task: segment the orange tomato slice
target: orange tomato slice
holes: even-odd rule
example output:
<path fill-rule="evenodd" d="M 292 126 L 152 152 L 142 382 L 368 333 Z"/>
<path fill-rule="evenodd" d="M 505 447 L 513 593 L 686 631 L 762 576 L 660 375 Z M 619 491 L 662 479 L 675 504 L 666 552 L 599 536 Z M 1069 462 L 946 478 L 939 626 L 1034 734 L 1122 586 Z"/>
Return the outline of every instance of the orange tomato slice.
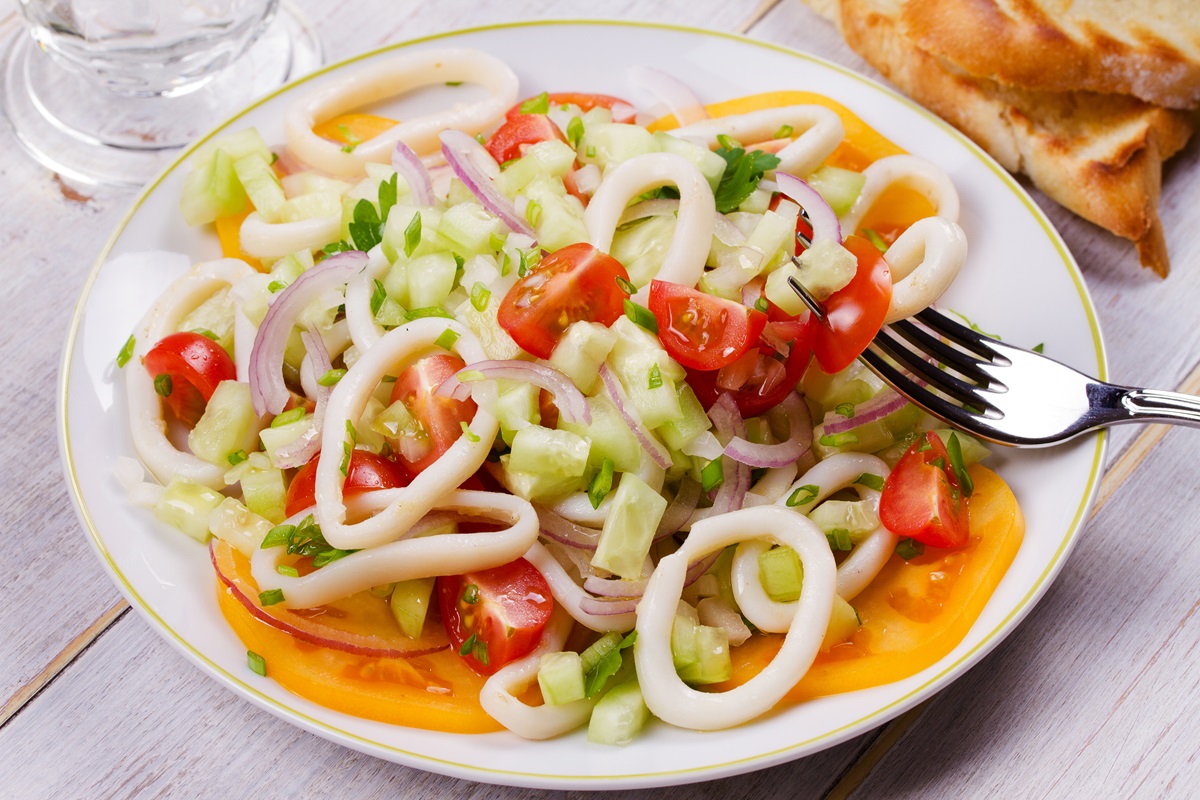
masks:
<path fill-rule="evenodd" d="M 396 120 L 375 115 L 360 113 L 350 113 L 337 116 L 313 126 L 313 132 L 320 137 L 352 147 L 369 140 L 398 124 Z"/>

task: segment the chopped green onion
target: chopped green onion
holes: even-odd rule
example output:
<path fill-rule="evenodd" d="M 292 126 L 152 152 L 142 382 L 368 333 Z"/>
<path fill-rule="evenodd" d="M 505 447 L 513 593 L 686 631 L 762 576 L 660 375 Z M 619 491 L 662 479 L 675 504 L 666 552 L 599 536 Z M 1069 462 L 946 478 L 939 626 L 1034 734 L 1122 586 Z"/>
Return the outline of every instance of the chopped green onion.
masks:
<path fill-rule="evenodd" d="M 349 468 L 357 438 L 356 430 L 350 420 L 346 420 L 346 431 L 350 438 L 343 443 L 343 458 L 340 464 L 340 470 L 343 475 L 348 477 Z"/>
<path fill-rule="evenodd" d="M 842 551 L 849 551 L 854 547 L 850 537 L 847 529 L 837 528 L 826 534 L 831 550 Z"/>
<path fill-rule="evenodd" d="M 406 321 L 410 321 L 421 318 L 436 317 L 450 319 L 454 319 L 453 315 L 442 308 L 433 306 L 407 310 L 405 314 Z"/>
<path fill-rule="evenodd" d="M 481 312 L 485 311 L 490 300 L 491 292 L 481 281 L 476 281 L 471 290 L 470 295 L 470 301 L 475 310 Z"/>
<path fill-rule="evenodd" d="M 156 393 L 163 397 L 167 397 L 171 395 L 173 388 L 172 377 L 168 374 L 163 373 L 158 375 L 154 378 L 154 386 Z"/>
<path fill-rule="evenodd" d="M 632 295 L 636 293 L 637 289 L 629 280 L 622 276 L 618 275 L 616 278 L 616 282 L 623 292 L 628 295 Z"/>
<path fill-rule="evenodd" d="M 461 86 L 463 83 L 463 81 L 449 81 L 445 82 L 445 86 L 454 87 Z"/>
<path fill-rule="evenodd" d="M 797 488 L 787 499 L 785 504 L 789 507 L 795 507 L 799 505 L 806 505 L 811 503 L 818 495 L 821 488 L 817 485 L 809 484 Z"/>
<path fill-rule="evenodd" d="M 489 666 L 489 659 L 487 643 L 481 640 L 477 640 L 472 649 L 472 655 L 481 663 L 485 666 Z"/>
<path fill-rule="evenodd" d="M 883 477 L 879 475 L 871 473 L 862 473 L 855 479 L 854 483 L 878 491 L 882 491 L 885 481 Z"/>
<path fill-rule="evenodd" d="M 542 209 L 541 205 L 535 201 L 531 201 L 526 205 L 525 216 L 530 224 L 536 226 L 541 217 Z"/>
<path fill-rule="evenodd" d="M 737 149 L 742 147 L 741 143 L 724 134 L 718 134 L 717 139 L 720 147 L 730 150 Z"/>
<path fill-rule="evenodd" d="M 874 230 L 867 228 L 869 229 L 863 229 L 864 236 L 881 252 L 886 252 L 889 247 L 888 243 L 884 240 L 880 234 Z"/>
<path fill-rule="evenodd" d="M 416 213 L 404 231 L 404 251 L 406 257 L 411 257 L 416 248 L 420 243 L 422 235 L 422 218 L 420 213 Z"/>
<path fill-rule="evenodd" d="M 580 117 L 573 117 L 568 123 L 566 131 L 568 140 L 572 147 L 577 149 L 580 141 L 584 132 L 584 126 Z"/>
<path fill-rule="evenodd" d="M 298 570 L 293 566 L 281 564 L 276 567 L 277 573 L 289 577 L 299 577 Z"/>
<path fill-rule="evenodd" d="M 471 605 L 478 603 L 480 598 L 478 586 L 475 584 L 467 584 L 462 591 L 461 599 L 464 604 Z"/>
<path fill-rule="evenodd" d="M 773 138 L 776 139 L 788 138 L 793 134 L 794 130 L 793 126 L 785 124 L 784 123 L 776 132 Z"/>
<path fill-rule="evenodd" d="M 397 380 L 397 376 L 391 375 L 385 375 L 380 379 L 382 383 L 393 383 Z"/>
<path fill-rule="evenodd" d="M 278 428 L 297 421 L 303 418 L 305 414 L 305 410 L 301 407 L 296 407 L 275 416 L 270 424 L 270 428 Z"/>
<path fill-rule="evenodd" d="M 765 313 L 769 311 L 769 304 L 765 297 L 760 296 L 755 302 L 755 308 L 760 311 Z"/>
<path fill-rule="evenodd" d="M 701 482 L 703 491 L 708 492 L 718 487 L 722 484 L 724 479 L 723 470 L 723 456 L 719 456 L 710 462 L 701 470 Z"/>
<path fill-rule="evenodd" d="M 335 548 L 329 548 L 322 551 L 313 556 L 312 561 L 314 568 L 319 568 L 357 551 L 351 550 L 346 550 Z"/>
<path fill-rule="evenodd" d="M 917 447 L 916 452 L 923 452 L 928 451 L 932 447 L 927 434 L 923 435 Z"/>
<path fill-rule="evenodd" d="M 117 356 L 116 361 L 118 368 L 122 368 L 128 363 L 132 356 L 136 343 L 136 338 L 132 333 L 121 348 Z"/>
<path fill-rule="evenodd" d="M 272 280 L 267 287 L 268 291 L 273 294 L 278 292 L 286 288 L 288 284 L 280 280 Z"/>
<path fill-rule="evenodd" d="M 458 652 L 460 656 L 465 656 L 471 653 L 473 647 L 477 640 L 477 635 L 473 633 L 465 639 Z"/>
<path fill-rule="evenodd" d="M 467 421 L 460 421 L 460 425 L 464 435 L 471 443 L 477 443 L 481 441 L 481 437 L 469 429 Z"/>
<path fill-rule="evenodd" d="M 451 329 L 447 328 L 443 333 L 438 336 L 434 343 L 438 347 L 447 351 L 451 351 L 460 337 L 459 333 Z"/>
<path fill-rule="evenodd" d="M 628 299 L 623 300 L 625 314 L 631 321 L 651 332 L 657 334 L 659 330 L 657 320 L 653 313 L 648 309 Z"/>
<path fill-rule="evenodd" d="M 549 108 L 549 97 L 548 92 L 544 92 L 534 97 L 526 100 L 519 105 L 519 112 L 522 114 L 544 114 L 548 112 Z"/>
<path fill-rule="evenodd" d="M 284 595 L 282 589 L 274 589 L 261 592 L 258 595 L 261 605 L 268 606 L 280 603 L 284 601 Z"/>
<path fill-rule="evenodd" d="M 352 249 L 350 245 L 344 240 L 330 243 L 321 248 L 321 252 L 328 256 L 339 252 L 343 252 Z"/>
<path fill-rule="evenodd" d="M 482 132 L 478 132 L 475 136 L 476 141 L 480 143 L 481 145 L 485 143 L 486 140 Z"/>
<path fill-rule="evenodd" d="M 329 370 L 318 379 L 318 384 L 325 387 L 335 386 L 345 375 L 348 370 L 339 368 L 334 368 Z"/>
<path fill-rule="evenodd" d="M 373 316 L 378 315 L 387 297 L 386 290 L 380 280 L 375 279 L 372 294 L 370 300 L 370 308 Z"/>
<path fill-rule="evenodd" d="M 585 156 L 588 158 L 595 158 L 597 153 L 595 146 L 588 146 L 585 151 Z"/>
<path fill-rule="evenodd" d="M 204 328 L 197 328 L 190 331 L 191 333 L 195 333 L 204 336 L 213 341 L 219 341 L 219 337 L 211 330 Z"/>
<path fill-rule="evenodd" d="M 247 661 L 249 669 L 260 676 L 266 677 L 267 673 L 267 668 L 265 658 L 253 651 L 247 650 Z"/>
<path fill-rule="evenodd" d="M 262 549 L 269 549 L 275 547 L 286 545 L 296 532 L 296 525 L 282 524 L 274 527 L 269 531 L 259 548 Z"/>
<path fill-rule="evenodd" d="M 946 444 L 951 465 L 959 481 L 963 494 L 968 497 L 972 495 L 974 487 L 973 481 L 967 471 L 962 454 L 961 443 L 956 433 L 952 432 Z"/>
<path fill-rule="evenodd" d="M 926 463 L 936 468 L 944 470 L 946 467 L 946 460 L 941 456 L 939 456 Z"/>
<path fill-rule="evenodd" d="M 245 450 L 238 450 L 238 451 L 231 453 L 227 456 L 227 461 L 232 467 L 249 459 Z"/>
<path fill-rule="evenodd" d="M 841 447 L 858 443 L 858 436 L 852 432 L 847 432 L 839 434 L 825 435 L 821 436 L 818 440 L 821 445 L 829 447 Z"/>
<path fill-rule="evenodd" d="M 1036 345 L 1032 348 L 1032 351 L 1040 354 L 1044 354 L 1044 342 Z"/>
<path fill-rule="evenodd" d="M 839 404 L 835 408 L 835 413 L 846 418 L 852 418 L 855 413 L 855 404 L 847 402 Z"/>
<path fill-rule="evenodd" d="M 656 362 L 651 368 L 649 372 L 648 383 L 648 389 L 655 389 L 660 388 L 663 384 L 663 380 L 660 368 Z"/>
<path fill-rule="evenodd" d="M 952 313 L 959 317 L 974 331 L 984 336 L 998 340 L 1002 338 L 997 334 L 988 332 L 984 330 L 965 315 L 958 311 L 951 309 L 947 309 Z"/>
<path fill-rule="evenodd" d="M 589 484 L 587 491 L 588 497 L 593 509 L 597 509 L 603 500 L 611 492 L 614 475 L 614 463 L 612 459 L 605 457 L 602 462 L 601 467 Z"/>
<path fill-rule="evenodd" d="M 911 538 L 905 538 L 900 540 L 895 549 L 895 553 L 907 561 L 923 555 L 925 548 L 924 544 Z"/>

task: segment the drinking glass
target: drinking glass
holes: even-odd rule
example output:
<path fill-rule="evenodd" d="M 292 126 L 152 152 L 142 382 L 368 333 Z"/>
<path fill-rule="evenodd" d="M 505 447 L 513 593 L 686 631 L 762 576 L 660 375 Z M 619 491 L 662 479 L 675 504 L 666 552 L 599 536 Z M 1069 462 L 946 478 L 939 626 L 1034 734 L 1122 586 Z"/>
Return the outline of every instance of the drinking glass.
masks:
<path fill-rule="evenodd" d="M 78 182 L 134 187 L 142 185 L 165 165 L 171 154 L 241 106 L 321 64 L 321 47 L 315 32 L 295 10 L 279 0 L 18 0 L 27 27 L 13 36 L 4 59 L 0 106 L 21 144 L 34 158 L 64 176 Z"/>

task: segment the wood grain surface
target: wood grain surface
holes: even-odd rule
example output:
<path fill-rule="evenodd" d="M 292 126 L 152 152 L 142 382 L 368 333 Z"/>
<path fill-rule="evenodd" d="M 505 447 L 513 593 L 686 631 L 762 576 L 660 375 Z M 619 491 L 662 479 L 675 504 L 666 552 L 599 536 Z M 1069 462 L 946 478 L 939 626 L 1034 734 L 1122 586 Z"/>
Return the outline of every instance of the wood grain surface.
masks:
<path fill-rule="evenodd" d="M 55 427 L 57 373 L 65 330 L 91 262 L 132 198 L 128 193 L 71 187 L 24 156 L 6 128 L 0 134 L 0 251 L 7 254 L 0 390 L 5 416 L 0 432 L 0 525 L 9 566 L 0 618 L 0 797 L 355 797 L 550 798 L 582 793 L 532 792 L 452 780 L 360 755 L 301 731 L 234 697 L 178 656 L 124 603 L 101 567 L 73 513 L 60 466 Z M 1100 504 L 1059 580 L 1018 631 L 951 688 L 889 725 L 806 759 L 738 778 L 654 792 L 621 792 L 613 797 L 720 798 L 918 797 L 1190 797 L 1200 781 L 1196 755 L 1200 732 L 1200 672 L 1193 668 L 1200 639 L 1200 544 L 1190 502 L 1200 484 L 1200 431 L 1154 427 L 1115 430 Z M 1167 282 L 1139 269 L 1129 245 L 1066 213 L 1034 192 L 1083 268 L 1108 344 L 1111 377 L 1122 382 L 1200 393 L 1200 148 L 1195 141 L 1167 167 L 1162 211 L 1174 268 Z M 329 55 L 340 56 L 427 33 L 509 19 L 589 17 L 660 20 L 730 31 L 810 51 L 878 78 L 827 25 L 798 2 L 513 0 L 507 3 L 430 0 L 308 0 L 296 4 L 318 24 Z M 0 0 L 0 36 L 17 31 L 14 0 Z"/>

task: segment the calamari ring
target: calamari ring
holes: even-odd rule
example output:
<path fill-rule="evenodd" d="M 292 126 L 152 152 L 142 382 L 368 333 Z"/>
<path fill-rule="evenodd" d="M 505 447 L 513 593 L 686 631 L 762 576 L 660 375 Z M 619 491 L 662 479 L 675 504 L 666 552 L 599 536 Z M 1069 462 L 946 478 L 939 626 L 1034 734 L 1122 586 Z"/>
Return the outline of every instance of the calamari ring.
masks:
<path fill-rule="evenodd" d="M 687 138 L 696 137 L 704 139 L 707 146 L 713 148 L 719 144 L 717 136 L 723 133 L 740 142 L 758 142 L 775 138 L 775 134 L 785 126 L 791 126 L 799 135 L 775 155 L 781 160 L 776 170 L 803 177 L 813 172 L 829 157 L 843 140 L 845 133 L 841 119 L 833 110 L 817 105 L 795 105 L 783 107 L 759 110 L 742 114 L 709 119 L 669 131 L 671 135 Z"/>
<path fill-rule="evenodd" d="M 892 272 L 893 288 L 889 309 L 884 320 L 885 324 L 909 317 L 930 306 L 940 297 L 954 280 L 966 259 L 967 251 L 966 237 L 958 225 L 940 217 L 930 217 L 915 222 L 896 239 L 883 255 Z"/>
<path fill-rule="evenodd" d="M 381 246 L 377 246 L 368 253 L 368 261 L 362 272 L 348 283 L 345 298 L 345 312 L 351 338 L 360 355 L 368 350 L 382 338 L 383 330 L 376 320 L 371 310 L 371 302 L 375 281 L 383 276 L 391 266 L 387 259 L 383 254 Z"/>
<path fill-rule="evenodd" d="M 863 172 L 865 180 L 862 190 L 850 209 L 840 220 L 842 230 L 847 233 L 856 232 L 867 213 L 885 191 L 894 186 L 909 188 L 923 195 L 934 207 L 936 215 L 955 223 L 959 215 L 959 200 L 956 188 L 944 170 L 930 161 L 911 155 L 895 155 L 879 159 L 868 166 Z"/>
<path fill-rule="evenodd" d="M 534 565 L 546 579 L 555 600 L 575 621 L 593 631 L 602 632 L 614 631 L 623 632 L 631 630 L 635 625 L 636 617 L 634 612 L 609 615 L 599 615 L 588 613 L 581 608 L 581 602 L 587 595 L 583 588 L 573 580 L 563 567 L 541 543 L 534 543 L 523 557 Z"/>
<path fill-rule="evenodd" d="M 240 247 L 246 254 L 258 258 L 279 258 L 298 251 L 317 249 L 341 238 L 341 214 L 289 222 L 271 223 L 265 220 L 255 211 L 246 216 L 239 230 Z"/>

